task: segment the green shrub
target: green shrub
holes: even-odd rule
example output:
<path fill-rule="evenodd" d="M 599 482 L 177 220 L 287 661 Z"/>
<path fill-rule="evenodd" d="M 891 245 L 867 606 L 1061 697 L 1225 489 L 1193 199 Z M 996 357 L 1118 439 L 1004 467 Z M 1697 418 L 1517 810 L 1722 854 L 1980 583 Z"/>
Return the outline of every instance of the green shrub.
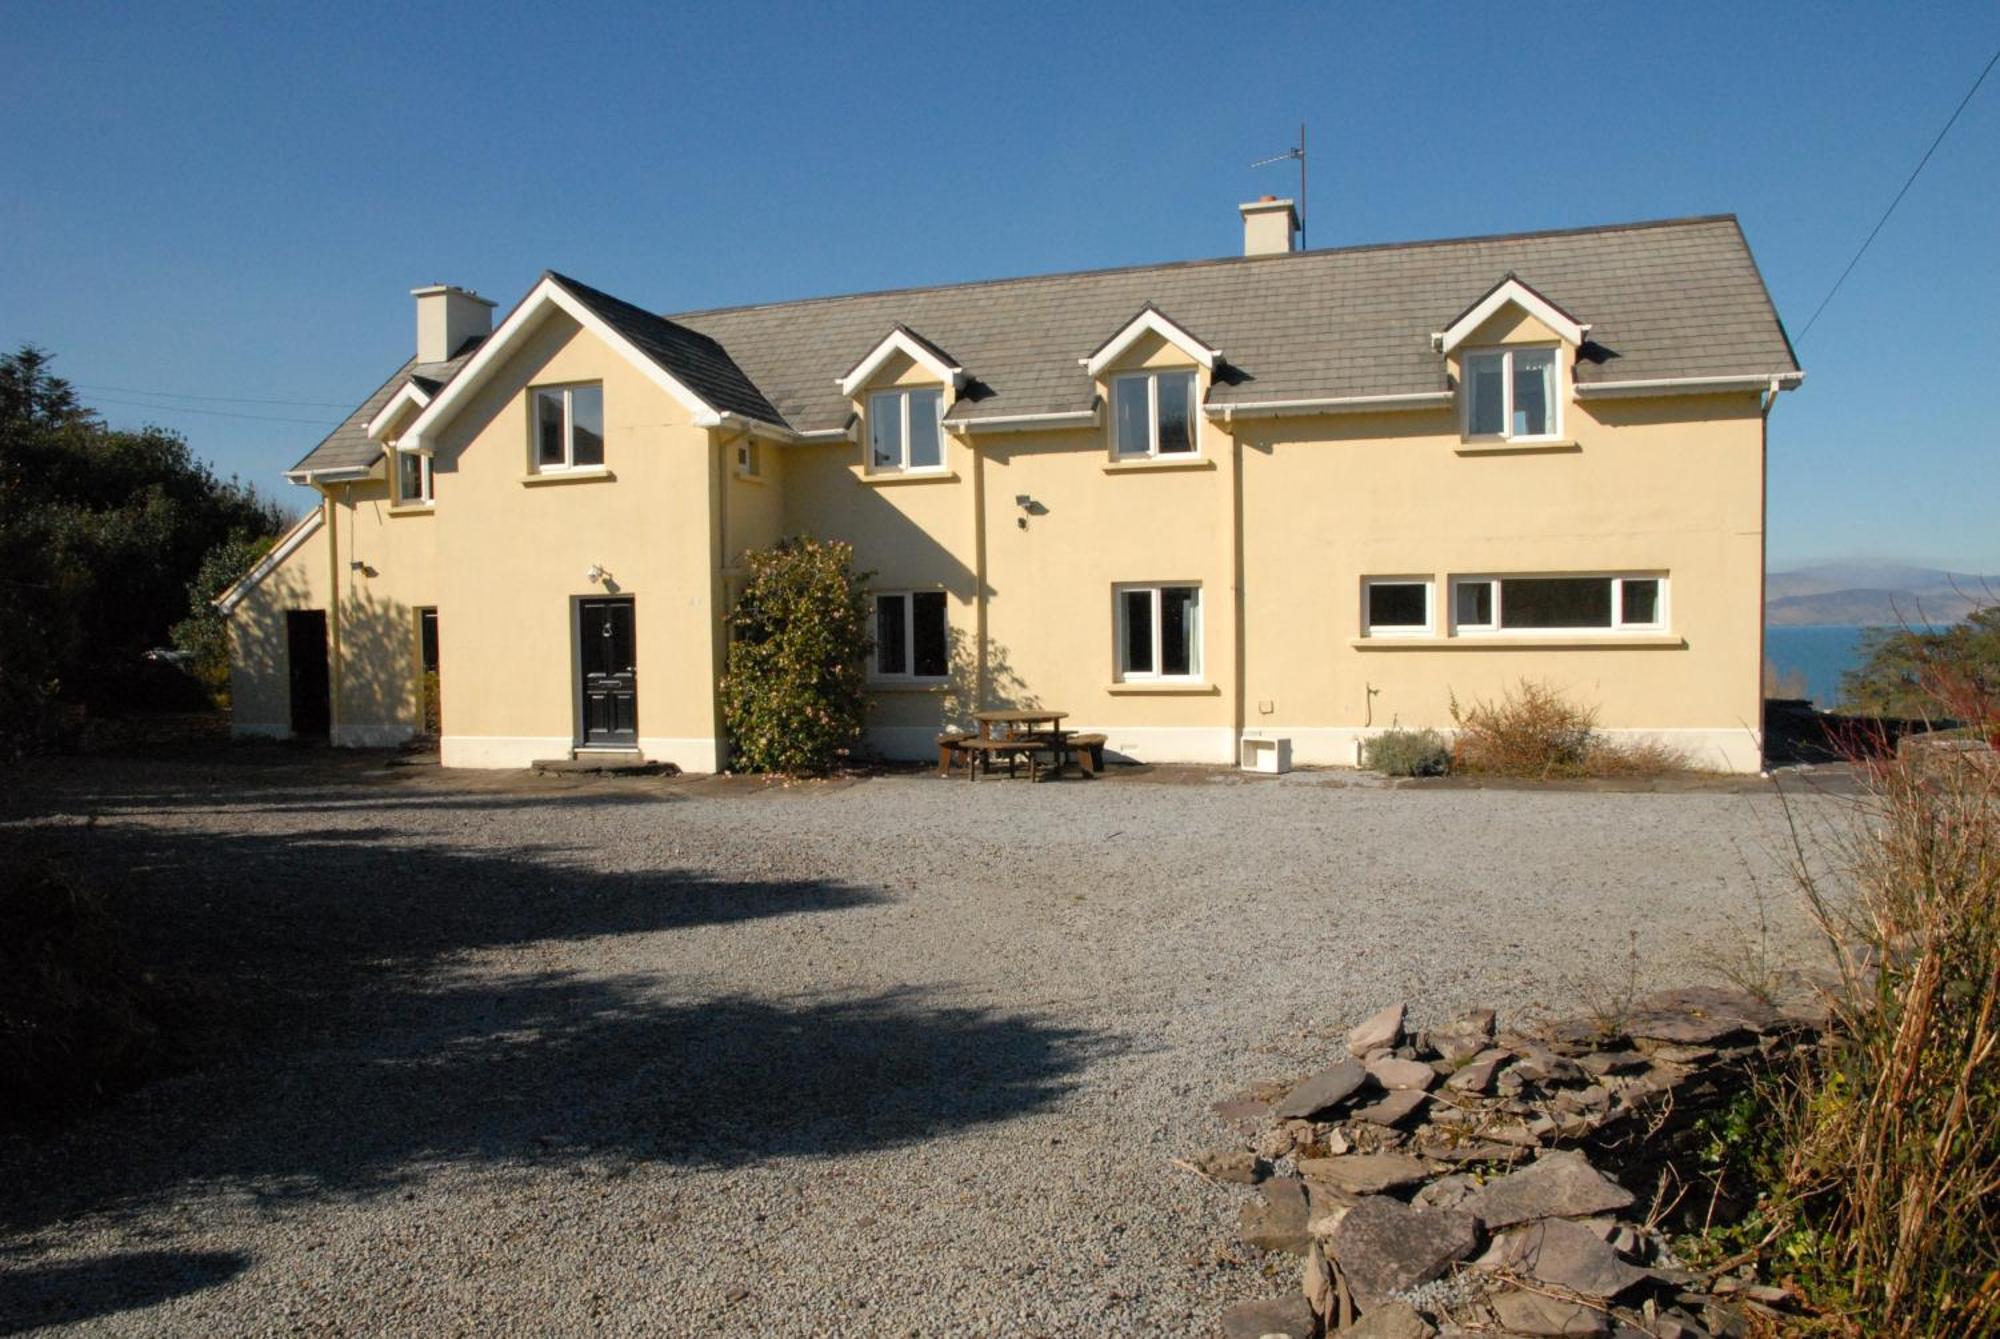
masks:
<path fill-rule="evenodd" d="M 824 773 L 838 764 L 859 737 L 865 703 L 866 660 L 871 648 L 865 576 L 851 569 L 852 547 L 842 542 L 797 538 L 744 556 L 750 580 L 730 616 L 732 635 L 721 691 L 735 764 L 743 769 L 795 775 Z"/>
<path fill-rule="evenodd" d="M 1364 741 L 1362 752 L 1363 767 L 1392 776 L 1444 776 L 1450 769 L 1451 751 L 1443 737 L 1433 730 L 1414 731 L 1394 728 Z"/>

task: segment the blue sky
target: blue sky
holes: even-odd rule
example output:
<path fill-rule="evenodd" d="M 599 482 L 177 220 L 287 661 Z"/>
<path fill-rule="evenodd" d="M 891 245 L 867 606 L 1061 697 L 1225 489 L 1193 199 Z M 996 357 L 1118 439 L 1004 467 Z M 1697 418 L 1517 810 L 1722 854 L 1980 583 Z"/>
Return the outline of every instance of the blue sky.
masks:
<path fill-rule="evenodd" d="M 550 267 L 660 310 L 1233 253 L 1240 244 L 1236 202 L 1295 185 L 1287 167 L 1248 168 L 1312 125 L 1311 243 L 1319 247 L 1735 211 L 1794 337 L 1997 44 L 2000 15 L 1990 4 L 1880 6 L 1608 5 L 1570 24 L 1553 8 L 1376 5 L 828 6 L 56 6 L 7 3 L 0 160 L 0 345 L 39 342 L 113 423 L 158 422 L 181 430 L 215 464 L 304 503 L 278 476 L 322 436 L 327 421 L 379 384 L 412 345 L 409 287 L 434 280 L 467 284 L 507 305 Z M 2000 311 L 2000 74 L 1985 87 L 1800 351 L 1809 377 L 1771 419 L 1770 547 L 1773 565 L 1864 554 L 2000 573 L 2000 437 L 1991 408 Z"/>

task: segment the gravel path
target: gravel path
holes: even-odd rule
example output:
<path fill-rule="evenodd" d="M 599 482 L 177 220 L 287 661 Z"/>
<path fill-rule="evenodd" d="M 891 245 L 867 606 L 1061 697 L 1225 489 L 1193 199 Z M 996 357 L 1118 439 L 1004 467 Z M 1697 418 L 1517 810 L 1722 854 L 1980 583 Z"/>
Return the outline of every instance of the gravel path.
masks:
<path fill-rule="evenodd" d="M 1624 989 L 1635 934 L 1642 984 L 1702 978 L 1756 933 L 1755 885 L 1767 892 L 1775 947 L 1808 946 L 1776 863 L 1783 818 L 1769 793 L 1640 794 L 1366 788 L 1336 776 L 1117 775 L 1094 784 L 950 783 L 909 776 L 785 788 L 722 780 L 576 781 L 380 768 L 380 761 L 239 749 L 194 759 L 77 760 L 22 775 L 6 825 L 51 830 L 101 869 L 142 929 L 147 957 L 198 983 L 199 1059 L 51 1142 L 0 1144 L 0 1334 L 54 1320 L 110 1333 L 617 1333 L 887 1336 L 1209 1334 L 1221 1307 L 1272 1287 L 1232 1248 L 1237 1193 L 1200 1183 L 1168 1161 L 1219 1141 L 1207 1104 L 1252 1080 L 1301 1071 L 1365 1012 L 1406 997 L 1419 1021 L 1465 1005 L 1571 1010 Z"/>

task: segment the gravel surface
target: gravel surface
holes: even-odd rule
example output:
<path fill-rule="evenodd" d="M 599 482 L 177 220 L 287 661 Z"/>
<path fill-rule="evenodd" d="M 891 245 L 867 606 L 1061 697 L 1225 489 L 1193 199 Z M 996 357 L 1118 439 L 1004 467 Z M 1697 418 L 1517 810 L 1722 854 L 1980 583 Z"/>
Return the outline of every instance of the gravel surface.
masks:
<path fill-rule="evenodd" d="M 1239 1193 L 1201 1182 L 1170 1162 L 1221 1140 L 1207 1106 L 1257 1078 L 1292 1075 L 1325 1058 L 1348 1027 L 1386 1002 L 1407 998 L 1418 1023 L 1467 1005 L 1573 1011 L 1626 990 L 1635 946 L 1640 985 L 1701 979 L 1756 935 L 1761 886 L 1778 951 L 1808 951 L 1777 861 L 1784 827 L 1776 799 L 1754 786 L 1670 794 L 1373 788 L 1329 772 L 1262 780 L 1188 770 L 1039 785 L 900 776 L 787 788 L 737 780 L 577 780 L 382 768 L 381 759 L 251 750 L 63 762 L 14 773 L 4 827 L 37 829 L 96 869 L 139 926 L 145 958 L 191 990 L 183 1066 L 52 1140 L 0 1142 L 0 1334 L 50 1321 L 107 1333 L 616 1333 L 885 1336 L 1210 1334 L 1224 1305 L 1277 1289 L 1233 1243 Z"/>

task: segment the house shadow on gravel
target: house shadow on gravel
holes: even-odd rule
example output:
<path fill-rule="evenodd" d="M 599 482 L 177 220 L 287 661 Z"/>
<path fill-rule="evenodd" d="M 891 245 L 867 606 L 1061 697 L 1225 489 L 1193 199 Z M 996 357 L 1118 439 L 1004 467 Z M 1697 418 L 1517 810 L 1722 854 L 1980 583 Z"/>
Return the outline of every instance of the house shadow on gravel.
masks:
<path fill-rule="evenodd" d="M 220 813 L 197 827 L 107 820 L 45 827 L 39 841 L 114 899 L 142 964 L 185 992 L 175 1014 L 183 1045 L 170 1072 L 64 1129 L 0 1142 L 0 1228 L 37 1230 L 83 1214 L 126 1215 L 223 1188 L 276 1204 L 385 1194 L 474 1163 L 617 1177 L 644 1162 L 728 1166 L 892 1147 L 1038 1110 L 1056 1101 L 1111 1041 L 1016 1012 L 958 1007 L 915 991 L 800 997 L 759 992 L 751 965 L 736 993 L 703 996 L 672 976 L 645 972 L 531 971 L 520 954 L 497 971 L 472 957 L 484 949 L 603 939 L 603 961 L 628 962 L 616 942 L 631 936 L 704 933 L 770 918 L 836 915 L 890 901 L 886 893 L 825 880 L 724 880 L 678 868 L 598 871 L 561 849 L 468 847 L 428 837 L 420 815 L 401 828 L 371 813 L 354 826 L 267 833 Z M 254 772 L 229 798 L 255 806 Z M 312 790 L 285 777 L 286 804 Z M 336 809 L 344 793 L 337 784 L 319 793 Z M 120 806 L 144 800 L 126 785 Z"/>
<path fill-rule="evenodd" d="M 248 1256 L 235 1252 L 139 1251 L 12 1270 L 0 1265 L 0 1335 L 20 1334 L 46 1326 L 95 1319 L 149 1306 L 222 1283 L 238 1275 L 248 1264 Z"/>

